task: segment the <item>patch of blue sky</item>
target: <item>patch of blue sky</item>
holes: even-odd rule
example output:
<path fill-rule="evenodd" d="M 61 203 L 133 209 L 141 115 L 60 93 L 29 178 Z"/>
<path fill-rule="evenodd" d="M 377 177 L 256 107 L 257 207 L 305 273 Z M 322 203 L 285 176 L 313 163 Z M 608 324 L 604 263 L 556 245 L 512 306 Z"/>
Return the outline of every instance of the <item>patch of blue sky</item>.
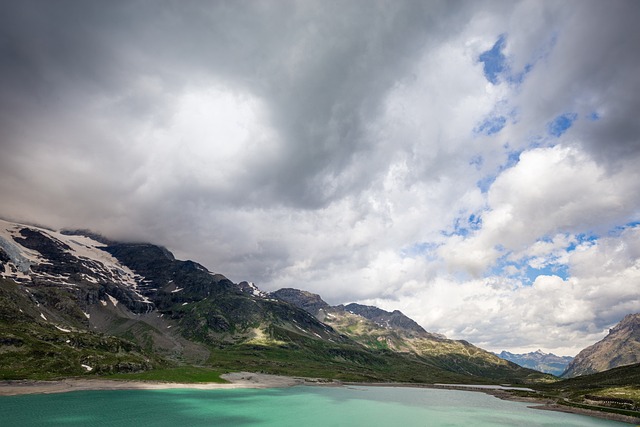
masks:
<path fill-rule="evenodd" d="M 489 82 L 495 85 L 503 81 L 517 88 L 522 84 L 527 76 L 534 68 L 538 61 L 546 59 L 556 45 L 558 37 L 558 33 L 553 33 L 547 41 L 543 42 L 533 53 L 528 62 L 526 62 L 521 71 L 517 72 L 511 69 L 510 60 L 504 54 L 504 49 L 506 45 L 507 34 L 501 34 L 490 50 L 481 53 L 478 59 L 483 65 L 483 71 L 485 76 Z"/>
<path fill-rule="evenodd" d="M 620 235 L 621 233 L 630 228 L 634 228 L 640 226 L 640 221 L 631 221 L 627 223 L 626 224 L 614 227 L 608 234 L 611 237 L 616 237 Z"/>
<path fill-rule="evenodd" d="M 490 113 L 472 129 L 474 136 L 483 135 L 491 136 L 498 133 L 506 126 L 508 122 L 516 123 L 518 118 L 518 112 L 517 108 L 511 107 L 507 99 L 503 99 L 498 101 Z"/>
<path fill-rule="evenodd" d="M 516 151 L 511 151 L 508 153 L 507 160 L 505 164 L 500 167 L 501 171 L 512 167 L 516 165 L 520 160 L 520 155 L 521 155 L 523 151 L 521 150 L 514 150 Z"/>
<path fill-rule="evenodd" d="M 504 262 L 506 256 L 501 258 L 491 271 L 490 274 L 519 280 L 525 285 L 532 285 L 539 276 L 557 276 L 564 280 L 569 278 L 570 274 L 568 265 L 555 262 L 549 262 L 539 267 L 534 267 L 530 265 L 531 259 L 526 259 L 515 262 Z"/>
<path fill-rule="evenodd" d="M 507 118 L 504 116 L 498 115 L 500 116 L 491 116 L 486 119 L 477 126 L 473 130 L 475 134 L 484 134 L 488 136 L 495 134 L 501 131 L 505 126 L 507 122 Z"/>
<path fill-rule="evenodd" d="M 506 42 L 506 35 L 502 33 L 490 50 L 481 53 L 478 60 L 483 64 L 484 75 L 490 83 L 496 85 L 499 81 L 499 76 L 507 70 L 507 60 L 502 51 Z"/>
<path fill-rule="evenodd" d="M 578 115 L 572 112 L 568 112 L 558 116 L 548 124 L 548 132 L 551 136 L 558 137 L 565 133 L 568 129 L 572 127 L 573 123 L 577 120 Z"/>
<path fill-rule="evenodd" d="M 575 240 L 570 243 L 566 250 L 568 252 L 574 251 L 579 246 L 586 244 L 590 244 L 594 243 L 598 240 L 598 236 L 594 234 L 586 233 L 582 233 L 574 235 Z"/>
<path fill-rule="evenodd" d="M 472 158 L 469 163 L 470 165 L 475 166 L 476 170 L 480 170 L 481 169 L 483 164 L 484 164 L 484 160 L 482 156 L 481 155 L 477 155 L 473 157 Z"/>
<path fill-rule="evenodd" d="M 587 119 L 591 121 L 596 121 L 600 120 L 601 116 L 600 117 L 599 113 L 594 111 L 594 112 L 590 113 L 592 114 L 587 115 Z"/>
<path fill-rule="evenodd" d="M 516 265 L 514 263 L 506 262 L 505 261 L 506 256 L 502 256 L 496 263 L 489 271 L 489 276 L 498 276 L 512 278 L 520 279 L 520 268 Z"/>
<path fill-rule="evenodd" d="M 527 74 L 533 69 L 534 65 L 535 64 L 528 63 L 526 64 L 525 64 L 524 68 L 521 72 L 513 74 L 509 74 L 507 77 L 507 80 L 510 84 L 519 85 L 523 82 Z"/>
<path fill-rule="evenodd" d="M 453 231 L 449 232 L 445 231 L 442 231 L 442 234 L 448 237 L 455 236 L 459 236 L 466 237 L 472 232 L 481 228 L 482 226 L 482 218 L 480 214 L 475 214 L 471 213 L 468 217 L 459 217 L 455 219 L 453 226 Z"/>
<path fill-rule="evenodd" d="M 488 192 L 491 186 L 495 181 L 497 179 L 497 175 L 487 175 L 487 176 L 483 178 L 476 182 L 476 186 L 480 189 L 483 194 Z"/>
<path fill-rule="evenodd" d="M 504 171 L 514 166 L 519 162 L 521 153 L 524 152 L 521 150 L 514 150 L 508 152 L 506 162 L 498 167 L 498 174 L 491 174 L 484 177 L 476 182 L 476 186 L 480 189 L 483 194 L 488 192 L 488 191 L 497 178 L 498 175 Z"/>
<path fill-rule="evenodd" d="M 569 270 L 568 265 L 564 264 L 560 264 L 550 263 L 541 268 L 534 268 L 530 266 L 527 266 L 524 279 L 528 283 L 533 283 L 538 276 L 557 276 L 565 280 L 569 277 Z"/>

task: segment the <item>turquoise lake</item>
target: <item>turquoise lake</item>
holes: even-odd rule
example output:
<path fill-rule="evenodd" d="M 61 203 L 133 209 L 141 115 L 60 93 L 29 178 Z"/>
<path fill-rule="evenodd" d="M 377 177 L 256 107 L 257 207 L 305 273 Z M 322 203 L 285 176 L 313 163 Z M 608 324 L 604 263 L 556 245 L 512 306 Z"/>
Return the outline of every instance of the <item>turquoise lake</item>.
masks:
<path fill-rule="evenodd" d="M 0 397 L 0 425 L 4 427 L 55 426 L 173 426 L 302 426 L 306 427 L 327 426 L 543 426 L 629 426 L 627 424 L 596 419 L 584 416 L 529 409 L 525 403 L 503 401 L 482 393 L 461 391 L 408 388 L 355 386 L 343 387 L 319 387 L 300 386 L 288 388 L 214 390 L 173 389 L 148 391 L 144 390 L 88 391 L 43 395 L 29 395 Z"/>

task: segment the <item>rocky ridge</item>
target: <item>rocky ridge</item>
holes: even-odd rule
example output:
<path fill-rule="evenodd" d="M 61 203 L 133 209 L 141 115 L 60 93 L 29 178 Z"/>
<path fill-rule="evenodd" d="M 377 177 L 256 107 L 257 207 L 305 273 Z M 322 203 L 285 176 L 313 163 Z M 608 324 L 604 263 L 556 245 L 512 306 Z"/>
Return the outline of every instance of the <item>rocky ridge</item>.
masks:
<path fill-rule="evenodd" d="M 462 340 L 451 340 L 442 335 L 428 332 L 414 321 L 397 310 L 391 312 L 375 307 L 353 303 L 345 305 L 331 306 L 318 295 L 305 291 L 288 288 L 275 291 L 271 295 L 304 309 L 337 331 L 370 349 L 407 353 L 428 359 L 443 369 L 454 369 L 469 375 L 478 375 L 482 372 L 491 371 L 498 375 L 521 369 L 518 365 L 502 359 L 491 353 Z"/>
<path fill-rule="evenodd" d="M 561 376 L 568 378 L 601 372 L 618 367 L 640 363 L 640 313 L 627 315 L 615 326 L 611 329 L 606 337 L 593 345 L 588 347 L 581 351 L 567 367 L 566 371 Z"/>

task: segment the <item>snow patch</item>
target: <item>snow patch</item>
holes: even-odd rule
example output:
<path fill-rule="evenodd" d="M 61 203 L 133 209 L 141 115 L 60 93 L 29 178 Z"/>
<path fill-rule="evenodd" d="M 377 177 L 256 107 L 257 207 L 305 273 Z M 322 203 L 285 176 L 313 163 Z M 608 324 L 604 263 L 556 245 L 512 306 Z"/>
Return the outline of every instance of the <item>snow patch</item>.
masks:
<path fill-rule="evenodd" d="M 83 312 L 83 313 L 87 319 L 90 319 L 90 314 L 85 312 Z"/>
<path fill-rule="evenodd" d="M 178 287 L 174 290 L 170 292 L 172 293 L 176 293 L 181 291 L 185 288 L 180 288 Z"/>
<path fill-rule="evenodd" d="M 106 280 L 121 283 L 130 288 L 144 303 L 153 303 L 139 291 L 139 284 L 144 278 L 122 264 L 114 257 L 103 249 L 106 245 L 89 237 L 78 235 L 69 235 L 35 226 L 14 223 L 0 220 L 0 246 L 10 256 L 12 265 L 17 271 L 13 272 L 5 266 L 4 271 L 0 271 L 0 275 L 14 279 L 30 279 L 34 274 L 31 270 L 30 265 L 48 263 L 38 252 L 24 247 L 17 242 L 13 237 L 20 237 L 20 229 L 27 228 L 39 232 L 51 239 L 67 246 L 66 252 L 79 259 L 94 273 L 90 276 L 85 274 L 83 278 L 92 283 L 98 283 Z M 54 276 L 65 283 L 70 278 L 65 276 Z"/>
<path fill-rule="evenodd" d="M 69 330 L 64 328 L 58 327 L 60 326 L 55 325 L 56 328 L 61 331 L 64 332 L 68 333 L 72 331 Z"/>
<path fill-rule="evenodd" d="M 184 306 L 188 305 L 188 303 L 186 302 L 181 305 Z"/>
<path fill-rule="evenodd" d="M 40 313 L 40 317 L 46 321 L 47 321 L 47 318 L 43 315 L 45 314 Z"/>
<path fill-rule="evenodd" d="M 88 372 L 92 371 L 94 369 L 90 366 L 85 364 L 81 364 L 82 367 Z"/>
<path fill-rule="evenodd" d="M 107 294 L 107 296 L 113 305 L 113 306 L 117 306 L 119 302 L 118 300 L 109 294 Z"/>

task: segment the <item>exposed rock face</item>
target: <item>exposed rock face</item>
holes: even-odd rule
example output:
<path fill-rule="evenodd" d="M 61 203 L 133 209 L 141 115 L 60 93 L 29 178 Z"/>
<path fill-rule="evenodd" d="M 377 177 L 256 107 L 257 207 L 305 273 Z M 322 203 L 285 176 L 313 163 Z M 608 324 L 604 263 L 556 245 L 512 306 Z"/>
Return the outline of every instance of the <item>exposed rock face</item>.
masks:
<path fill-rule="evenodd" d="M 329 304 L 324 301 L 319 295 L 309 292 L 291 288 L 284 288 L 271 293 L 272 296 L 278 299 L 285 301 L 298 307 L 306 311 L 315 316 L 318 316 L 319 310 L 324 309 L 329 307 Z"/>
<path fill-rule="evenodd" d="M 388 328 L 393 328 L 421 333 L 427 332 L 421 326 L 398 310 L 391 312 L 386 311 L 374 306 L 369 306 L 353 303 L 344 306 L 344 309 L 348 311 L 362 316 L 374 322 L 380 326 Z"/>
<path fill-rule="evenodd" d="M 567 356 L 560 356 L 550 353 L 546 353 L 539 350 L 538 351 L 522 354 L 516 354 L 504 351 L 497 355 L 502 359 L 510 361 L 524 367 L 551 374 L 558 376 L 562 374 L 566 369 L 567 365 L 573 360 L 573 357 Z"/>
<path fill-rule="evenodd" d="M 640 362 L 640 313 L 628 315 L 619 323 L 614 327 L 604 339 L 581 351 L 568 366 L 562 376 L 566 378 L 595 373 L 605 371 L 616 367 L 634 364 Z"/>

